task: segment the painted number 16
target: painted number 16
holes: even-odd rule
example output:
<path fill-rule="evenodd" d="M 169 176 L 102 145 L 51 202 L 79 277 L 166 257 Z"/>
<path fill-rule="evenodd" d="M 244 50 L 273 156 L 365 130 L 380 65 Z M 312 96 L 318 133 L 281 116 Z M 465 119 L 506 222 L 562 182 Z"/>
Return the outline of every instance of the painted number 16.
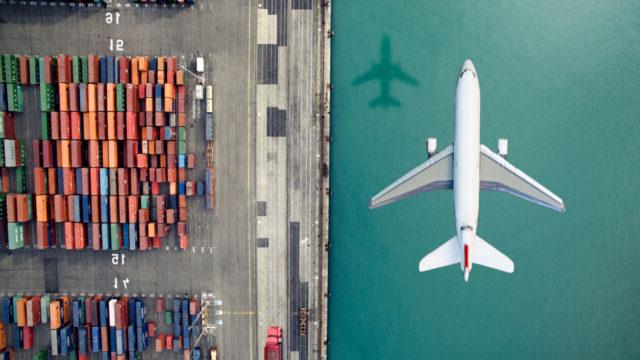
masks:
<path fill-rule="evenodd" d="M 111 23 L 119 24 L 120 13 L 118 12 L 115 13 L 115 15 L 114 17 L 114 13 L 108 12 L 105 15 L 105 20 L 107 24 L 113 24 Z"/>

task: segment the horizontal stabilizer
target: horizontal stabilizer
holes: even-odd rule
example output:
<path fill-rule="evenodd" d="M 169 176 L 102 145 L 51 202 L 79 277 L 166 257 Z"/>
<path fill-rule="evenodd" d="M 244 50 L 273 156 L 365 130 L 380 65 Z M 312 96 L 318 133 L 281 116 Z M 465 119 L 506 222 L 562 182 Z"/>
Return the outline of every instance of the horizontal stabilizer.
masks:
<path fill-rule="evenodd" d="M 505 255 L 478 236 L 476 235 L 473 247 L 473 263 L 488 267 L 505 272 L 510 273 L 514 272 L 514 262 Z"/>
<path fill-rule="evenodd" d="M 454 236 L 435 250 L 425 256 L 419 263 L 419 271 L 422 272 L 427 271 L 457 263 L 460 263 L 461 254 L 457 238 Z"/>

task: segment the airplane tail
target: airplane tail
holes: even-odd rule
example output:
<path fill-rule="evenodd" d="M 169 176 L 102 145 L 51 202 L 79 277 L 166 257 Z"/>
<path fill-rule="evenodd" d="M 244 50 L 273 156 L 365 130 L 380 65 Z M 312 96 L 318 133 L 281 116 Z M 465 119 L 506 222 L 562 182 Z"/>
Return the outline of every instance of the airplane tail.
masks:
<path fill-rule="evenodd" d="M 379 96 L 370 102 L 368 106 L 373 107 L 381 106 L 386 107 L 390 106 L 399 107 L 401 103 L 397 100 L 388 95 L 383 95 Z"/>
<path fill-rule="evenodd" d="M 505 255 L 477 235 L 471 246 L 471 263 L 477 264 L 505 272 L 510 273 L 514 272 L 514 263 Z M 463 254 L 456 237 L 454 236 L 435 250 L 428 254 L 420 261 L 419 266 L 420 272 L 428 271 L 458 263 L 463 268 L 462 262 Z M 468 271 L 464 276 L 468 278 Z"/>
<path fill-rule="evenodd" d="M 476 235 L 474 244 L 472 262 L 480 265 L 509 273 L 514 272 L 514 264 L 512 260 L 478 236 Z"/>

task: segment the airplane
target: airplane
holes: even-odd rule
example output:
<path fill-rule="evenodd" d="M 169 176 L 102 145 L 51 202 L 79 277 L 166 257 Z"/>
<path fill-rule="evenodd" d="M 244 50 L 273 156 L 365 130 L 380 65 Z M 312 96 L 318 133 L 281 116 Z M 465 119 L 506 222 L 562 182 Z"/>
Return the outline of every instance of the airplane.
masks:
<path fill-rule="evenodd" d="M 419 264 L 419 271 L 422 272 L 459 263 L 466 283 L 474 263 L 508 273 L 514 272 L 514 262 L 476 234 L 479 206 L 479 190 L 490 190 L 508 193 L 559 212 L 565 212 L 565 205 L 563 200 L 507 161 L 508 139 L 498 139 L 498 155 L 480 143 L 480 93 L 478 76 L 472 61 L 466 59 L 458 75 L 455 106 L 455 127 L 454 142 L 436 154 L 437 139 L 428 137 L 426 145 L 429 159 L 403 176 L 371 198 L 369 205 L 370 209 L 380 207 L 409 196 L 428 191 L 453 189 L 456 231 L 456 235 L 436 249 L 422 258 Z"/>
<path fill-rule="evenodd" d="M 360 76 L 353 81 L 353 85 L 358 85 L 373 80 L 380 80 L 381 94 L 369 103 L 369 107 L 384 106 L 382 107 L 393 106 L 399 106 L 400 102 L 396 99 L 390 96 L 390 84 L 391 80 L 398 80 L 412 85 L 417 86 L 418 82 L 400 69 L 399 64 L 391 64 L 391 52 L 389 39 L 386 35 L 381 42 L 381 59 L 379 64 L 374 63 L 370 69 L 364 74 Z"/>

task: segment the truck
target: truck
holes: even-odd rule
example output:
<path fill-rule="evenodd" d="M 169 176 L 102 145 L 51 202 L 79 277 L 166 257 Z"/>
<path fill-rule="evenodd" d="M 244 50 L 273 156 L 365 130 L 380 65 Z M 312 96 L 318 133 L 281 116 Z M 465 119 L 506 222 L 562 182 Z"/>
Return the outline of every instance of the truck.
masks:
<path fill-rule="evenodd" d="M 270 326 L 267 330 L 267 338 L 266 343 L 264 349 L 264 360 L 281 360 L 282 334 L 282 328 L 278 326 Z"/>

